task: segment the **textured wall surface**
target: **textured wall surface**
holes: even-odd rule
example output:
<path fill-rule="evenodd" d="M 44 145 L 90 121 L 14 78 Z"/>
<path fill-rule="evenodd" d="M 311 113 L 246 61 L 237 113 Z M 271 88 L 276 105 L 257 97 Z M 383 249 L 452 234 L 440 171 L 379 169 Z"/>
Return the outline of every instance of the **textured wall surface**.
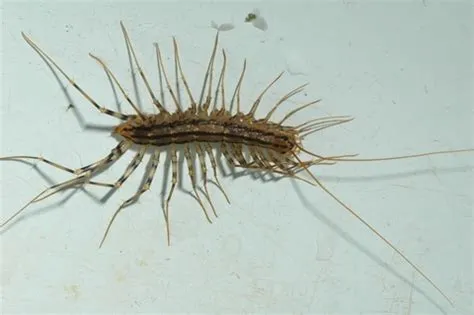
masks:
<path fill-rule="evenodd" d="M 164 154 L 150 192 L 145 193 L 138 203 L 124 210 L 117 218 L 102 249 L 97 247 L 109 220 L 119 205 L 136 191 L 147 163 L 143 163 L 122 188 L 101 204 L 100 200 L 109 190 L 98 186 L 62 193 L 28 208 L 21 217 L 1 230 L 2 313 L 85 313 L 140 312 L 157 313 L 200 312 L 206 313 L 279 312 L 351 314 L 472 313 L 473 279 L 472 269 L 473 153 L 386 162 L 342 163 L 332 166 L 311 167 L 312 172 L 336 195 L 368 221 L 425 272 L 457 304 L 455 309 L 399 256 L 319 188 L 288 179 L 273 181 L 238 173 L 233 175 L 225 164 L 220 176 L 232 202 L 229 206 L 215 185 L 209 187 L 220 218 L 208 225 L 196 201 L 189 195 L 190 183 L 184 166 L 181 184 L 171 203 L 171 247 L 167 247 L 162 208 L 163 195 L 171 185 Z M 102 68 L 87 55 L 90 51 L 105 61 L 133 99 L 149 112 L 154 108 L 138 74 L 134 88 L 130 63 L 118 21 L 124 21 L 138 56 L 157 95 L 159 86 L 153 42 L 159 42 L 170 79 L 174 80 L 172 36 L 178 39 L 184 71 L 195 94 L 199 95 L 215 33 L 210 23 L 234 25 L 220 35 L 220 48 L 225 48 L 228 56 L 226 94 L 231 97 L 245 57 L 248 63 L 242 90 L 242 105 L 247 110 L 261 90 L 281 71 L 287 72 L 262 102 L 257 116 L 263 116 L 281 96 L 302 83 L 310 83 L 305 91 L 283 106 L 274 119 L 300 104 L 322 97 L 322 103 L 294 116 L 289 122 L 296 125 L 311 118 L 329 115 L 351 115 L 355 121 L 314 134 L 303 142 L 309 150 L 322 155 L 358 154 L 368 158 L 473 147 L 473 10 L 469 2 L 452 4 L 427 1 L 360 4 L 352 1 L 325 3 L 273 1 L 230 3 L 106 3 L 4 3 L 2 18 L 2 60 L 1 145 L 0 156 L 21 154 L 40 155 L 74 168 L 102 159 L 118 141 L 109 135 L 117 120 L 99 113 L 60 76 L 65 92 L 46 64 L 21 37 L 22 30 L 57 61 L 59 65 L 101 105 L 132 114 L 132 110 L 116 88 L 117 98 Z M 1 219 L 7 218 L 48 185 L 70 178 L 69 174 L 39 163 L 36 168 L 16 162 L 0 162 Z M 109 182 L 120 176 L 133 154 L 129 152 L 99 178 Z M 256 8 L 268 26 L 264 31 L 243 20 Z M 222 57 L 216 58 L 216 69 L 220 69 Z M 82 126 L 75 112 L 84 119 Z"/>

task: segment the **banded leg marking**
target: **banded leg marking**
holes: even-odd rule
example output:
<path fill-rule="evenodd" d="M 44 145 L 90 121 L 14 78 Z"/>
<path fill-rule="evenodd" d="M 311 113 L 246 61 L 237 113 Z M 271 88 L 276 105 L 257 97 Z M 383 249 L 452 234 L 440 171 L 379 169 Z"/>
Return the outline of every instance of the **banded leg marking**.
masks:
<path fill-rule="evenodd" d="M 126 115 L 118 112 L 113 111 L 101 106 L 69 77 L 54 60 L 52 57 L 51 57 L 32 41 L 26 34 L 22 32 L 22 35 L 25 40 L 40 56 L 45 58 L 45 60 L 51 63 L 55 69 L 57 69 L 67 80 L 81 95 L 85 98 L 98 110 L 102 113 L 112 116 L 121 120 L 125 120 L 129 119 L 130 115 Z"/>
<path fill-rule="evenodd" d="M 137 201 L 142 194 L 150 189 L 151 184 L 155 175 L 156 170 L 159 163 L 160 154 L 160 150 L 155 150 L 151 158 L 151 165 L 147 172 L 146 176 L 146 180 L 142 187 L 131 197 L 122 203 L 116 211 L 110 220 L 103 237 L 100 243 L 99 248 L 102 246 L 107 236 L 114 221 L 117 216 L 124 208 Z M 127 170 L 124 175 L 127 179 L 130 174 L 127 176 Z M 131 168 L 134 169 L 132 164 L 130 164 Z"/>
<path fill-rule="evenodd" d="M 196 144 L 195 146 L 197 154 L 199 159 L 202 176 L 203 184 L 206 198 L 211 206 L 213 212 L 216 218 L 217 217 L 218 217 L 217 213 L 213 204 L 208 190 L 207 183 L 207 168 L 205 159 L 205 155 L 201 148 L 199 144 Z"/>
<path fill-rule="evenodd" d="M 198 193 L 196 185 L 195 174 L 195 172 L 193 162 L 189 145 L 185 145 L 184 148 L 184 154 L 188 167 L 188 174 L 191 181 L 191 182 L 195 197 L 196 197 L 205 215 L 205 216 L 209 223 L 213 223 L 212 222 L 205 208 L 201 198 Z"/>
<path fill-rule="evenodd" d="M 226 199 L 227 203 L 230 204 L 230 200 L 219 180 L 218 176 L 217 175 L 217 164 L 211 145 L 208 143 L 204 143 L 203 146 L 209 157 L 213 171 L 214 178 L 216 182 L 217 185 L 223 194 Z"/>

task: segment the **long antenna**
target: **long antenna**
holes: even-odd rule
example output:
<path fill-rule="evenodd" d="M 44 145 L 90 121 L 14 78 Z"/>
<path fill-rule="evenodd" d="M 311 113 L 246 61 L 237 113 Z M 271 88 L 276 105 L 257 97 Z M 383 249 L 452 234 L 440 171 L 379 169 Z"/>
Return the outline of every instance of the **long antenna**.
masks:
<path fill-rule="evenodd" d="M 453 306 L 455 305 L 450 298 L 418 267 L 409 259 L 396 247 L 388 240 L 383 236 L 371 225 L 352 209 L 342 201 L 338 198 L 316 178 L 309 170 L 294 152 L 293 155 L 297 161 L 301 164 L 304 169 L 310 176 L 318 186 L 322 189 L 338 203 L 348 211 L 369 229 L 384 242 L 396 252 L 410 265 L 424 278 L 449 302 Z"/>

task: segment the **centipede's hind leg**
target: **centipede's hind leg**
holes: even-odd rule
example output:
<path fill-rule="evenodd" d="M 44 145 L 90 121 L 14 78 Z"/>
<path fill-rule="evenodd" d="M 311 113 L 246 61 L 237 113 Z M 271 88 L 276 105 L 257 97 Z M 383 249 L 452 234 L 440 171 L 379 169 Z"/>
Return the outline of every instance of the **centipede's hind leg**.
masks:
<path fill-rule="evenodd" d="M 147 170 L 145 183 L 142 186 L 134 195 L 122 203 L 119 208 L 115 212 L 110 220 L 99 246 L 100 247 L 102 246 L 106 238 L 115 219 L 120 212 L 126 207 L 137 201 L 142 194 L 149 190 L 155 174 L 158 164 L 159 164 L 160 152 L 159 150 L 155 150 L 151 158 L 151 164 L 148 170 Z M 135 167 L 135 163 L 133 163 L 127 169 L 123 176 L 126 179 L 136 167 L 138 164 Z"/>
<path fill-rule="evenodd" d="M 287 177 L 296 179 L 310 184 L 314 186 L 314 184 L 306 179 L 301 177 L 297 175 L 293 168 L 299 166 L 298 163 L 283 156 L 277 153 L 273 152 L 266 152 L 266 154 L 259 148 L 253 146 L 249 146 L 248 149 L 252 160 L 244 163 L 240 163 L 236 161 L 232 161 L 232 166 L 237 167 L 244 168 L 251 171 L 265 171 L 276 174 L 282 175 L 282 177 Z M 314 160 L 307 162 L 306 164 L 314 163 Z"/>

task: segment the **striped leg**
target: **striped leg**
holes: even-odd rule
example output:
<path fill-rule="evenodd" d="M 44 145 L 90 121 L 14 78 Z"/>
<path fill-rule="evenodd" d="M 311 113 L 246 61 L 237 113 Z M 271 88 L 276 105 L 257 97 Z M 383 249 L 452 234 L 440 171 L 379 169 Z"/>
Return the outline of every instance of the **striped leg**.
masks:
<path fill-rule="evenodd" d="M 254 102 L 251 108 L 251 109 L 247 115 L 254 116 L 257 109 L 263 97 L 268 90 L 281 78 L 284 72 L 281 72 L 273 81 L 269 83 L 257 98 Z"/>
<path fill-rule="evenodd" d="M 216 53 L 219 37 L 219 32 L 217 32 L 216 35 L 211 55 L 205 75 L 203 82 L 201 93 L 199 99 L 199 106 L 207 112 L 211 102 L 213 72 L 214 65 L 214 61 Z M 204 96 L 206 87 L 206 85 L 208 86 L 208 90 L 206 98 L 206 100 L 204 100 Z M 209 83 L 207 83 L 207 82 L 209 78 Z"/>
<path fill-rule="evenodd" d="M 115 219 L 120 212 L 126 207 L 136 202 L 143 193 L 149 190 L 157 168 L 159 162 L 160 154 L 160 150 L 155 150 L 151 158 L 151 165 L 147 172 L 146 176 L 146 180 L 142 187 L 130 198 L 123 202 L 120 206 L 116 211 L 110 220 L 99 246 L 100 247 L 102 246 L 106 238 Z M 123 174 L 126 175 L 127 173 Z"/>
<path fill-rule="evenodd" d="M 123 175 L 113 184 L 115 188 L 120 188 L 123 184 L 136 169 L 138 167 L 142 160 L 147 149 L 147 147 L 143 147 L 135 156 L 134 158 L 127 167 Z M 159 159 L 159 154 L 158 157 Z"/>
<path fill-rule="evenodd" d="M 123 184 L 136 169 L 142 161 L 143 158 L 146 152 L 147 148 L 148 147 L 144 146 L 140 150 L 134 157 L 130 163 L 129 163 L 122 176 L 114 183 L 106 183 L 94 182 L 97 186 L 98 185 L 109 187 L 116 189 L 120 188 Z M 91 184 L 93 182 L 88 182 Z"/>
<path fill-rule="evenodd" d="M 220 146 L 222 153 L 227 161 L 230 165 L 235 165 L 237 164 L 234 160 L 231 154 L 228 149 L 227 145 L 226 144 L 222 142 Z"/>
<path fill-rule="evenodd" d="M 87 184 L 92 175 L 99 170 L 111 164 L 117 160 L 127 151 L 131 144 L 127 141 L 124 140 L 117 145 L 106 158 L 103 159 L 88 166 L 78 169 L 81 172 L 77 172 L 77 177 L 51 186 L 40 193 L 15 213 L 3 222 L 0 226 L 1 229 L 10 222 L 16 217 L 24 211 L 28 206 L 32 204 L 43 200 L 55 194 L 68 188 Z"/>
<path fill-rule="evenodd" d="M 236 144 L 231 144 L 231 151 L 236 160 L 241 164 L 239 165 L 246 165 L 248 164 L 243 154 L 243 148 L 242 144 L 240 144 L 234 143 Z"/>
<path fill-rule="evenodd" d="M 219 91 L 221 91 L 221 102 L 220 111 L 225 111 L 225 95 L 224 82 L 225 72 L 227 60 L 226 54 L 224 50 L 222 50 L 223 58 L 223 62 L 221 71 L 216 88 L 215 93 L 214 101 L 213 104 L 212 111 L 216 111 L 217 109 L 217 104 L 219 95 Z M 206 109 L 207 112 L 207 106 L 205 109 Z"/>
<path fill-rule="evenodd" d="M 290 117 L 300 111 L 312 105 L 319 103 L 322 100 L 320 99 L 305 104 L 300 106 L 293 110 L 287 113 L 283 118 L 283 119 L 277 124 L 281 126 L 283 122 L 287 120 Z"/>
<path fill-rule="evenodd" d="M 28 37 L 22 31 L 22 35 L 25 40 L 40 56 L 53 65 L 53 67 L 57 69 L 67 80 L 72 86 L 98 110 L 102 113 L 109 115 L 122 120 L 126 120 L 131 116 L 122 114 L 118 112 L 113 111 L 101 106 L 81 88 L 65 73 L 51 57 L 42 50 Z"/>
<path fill-rule="evenodd" d="M 169 204 L 176 186 L 178 179 L 178 164 L 176 148 L 173 144 L 171 147 L 171 155 L 172 177 L 172 185 L 169 192 L 165 205 L 165 217 L 166 225 L 167 237 L 168 245 L 170 245 L 170 234 L 169 213 Z"/>
<path fill-rule="evenodd" d="M 157 59 L 160 71 L 160 77 L 162 73 L 165 80 L 167 89 L 171 96 L 176 107 L 178 112 L 182 112 L 182 109 L 180 104 L 174 92 L 173 91 L 168 78 L 164 67 L 160 49 L 157 43 L 155 43 L 155 47 L 156 51 Z"/>
<path fill-rule="evenodd" d="M 132 107 L 140 117 L 144 118 L 144 116 L 139 109 L 133 102 L 125 91 L 123 87 L 121 85 L 118 80 L 105 63 L 104 61 L 103 61 L 98 57 L 90 53 L 88 54 L 94 59 L 102 66 L 105 71 L 112 79 L 119 88 L 122 94 L 127 101 Z"/>
<path fill-rule="evenodd" d="M 297 172 L 294 171 L 295 166 L 294 166 L 288 170 L 285 169 L 284 163 L 288 163 L 295 164 L 296 162 L 289 159 L 285 160 L 281 160 L 277 163 L 271 165 L 265 161 L 262 157 L 265 153 L 254 147 L 249 147 L 249 151 L 253 161 L 250 162 L 244 165 L 240 165 L 236 164 L 233 166 L 244 168 L 253 171 L 266 171 L 282 175 L 284 177 L 288 177 L 297 179 L 305 182 L 315 186 L 315 184 L 308 180 L 296 175 Z M 314 161 L 310 161 L 310 163 L 318 164 L 320 163 L 314 163 Z M 296 165 L 297 166 L 301 165 L 298 162 Z"/>
<path fill-rule="evenodd" d="M 107 157 L 97 162 L 86 167 L 76 168 L 78 169 L 73 169 L 52 161 L 39 156 L 14 156 L 0 157 L 0 161 L 5 161 L 9 160 L 16 161 L 25 162 L 25 160 L 37 160 L 43 162 L 52 166 L 56 168 L 67 172 L 75 175 L 79 175 L 85 172 L 85 170 L 89 169 L 95 165 L 97 165 L 106 160 L 111 158 L 112 155 L 117 154 L 117 152 L 112 151 Z M 127 145 L 127 148 L 130 144 L 123 141 L 113 150 L 120 150 L 120 151 L 124 150 Z"/>
<path fill-rule="evenodd" d="M 73 169 L 51 161 L 39 156 L 8 156 L 6 157 L 2 157 L 1 156 L 0 161 L 7 161 L 7 160 L 24 162 L 25 163 L 30 163 L 25 161 L 26 160 L 37 160 L 41 162 L 43 162 L 61 170 L 68 172 L 72 174 L 77 174 L 75 173 L 79 171 Z"/>
<path fill-rule="evenodd" d="M 267 114 L 265 118 L 262 120 L 267 121 L 268 121 L 272 115 L 276 110 L 279 106 L 292 97 L 302 92 L 304 89 L 308 84 L 304 84 L 302 85 L 301 85 L 289 92 L 281 98 L 280 99 Z"/>
<path fill-rule="evenodd" d="M 235 89 L 234 92 L 233 96 L 231 100 L 230 106 L 230 110 L 232 113 L 234 101 L 236 100 L 237 102 L 237 114 L 239 114 L 241 113 L 240 108 L 240 95 L 241 85 L 243 81 L 244 76 L 246 69 L 246 60 L 244 60 L 243 67 L 242 71 Z"/>
<path fill-rule="evenodd" d="M 123 23 L 121 21 L 120 24 L 123 32 L 127 47 L 129 47 L 133 57 L 136 65 L 149 94 L 152 99 L 153 103 L 157 108 L 160 112 L 167 112 L 166 110 L 161 103 L 157 100 L 143 71 L 140 65 L 136 56 L 136 54 L 132 44 L 127 31 Z"/>
<path fill-rule="evenodd" d="M 176 40 L 174 36 L 173 38 L 173 42 L 175 58 L 175 64 L 180 75 L 181 79 L 183 82 L 185 89 L 190 100 L 191 108 L 193 109 L 193 113 L 196 113 L 197 111 L 196 103 L 193 97 L 190 89 L 181 66 L 178 45 Z M 179 83 L 178 80 L 178 76 L 176 76 L 176 84 L 178 87 Z"/>
<path fill-rule="evenodd" d="M 217 185 L 223 194 L 226 199 L 227 203 L 230 204 L 230 200 L 225 191 L 218 178 L 217 173 L 217 166 L 216 159 L 215 159 L 211 145 L 208 143 L 204 143 L 204 148 L 206 151 L 209 157 L 213 171 L 214 178 L 216 182 Z"/>
<path fill-rule="evenodd" d="M 200 205 L 205 215 L 205 216 L 209 223 L 213 223 L 212 222 L 203 204 L 202 200 L 199 195 L 196 187 L 195 172 L 193 163 L 193 159 L 191 155 L 190 149 L 188 145 L 184 145 L 184 155 L 188 165 L 188 174 L 190 178 L 194 193 L 194 194 Z"/>
<path fill-rule="evenodd" d="M 218 217 L 214 206 L 210 197 L 210 196 L 207 185 L 207 168 L 205 160 L 205 155 L 201 148 L 199 144 L 196 144 L 195 146 L 198 156 L 200 164 L 203 182 L 205 193 L 206 198 L 211 206 L 213 212 L 216 218 L 217 217 Z"/>
<path fill-rule="evenodd" d="M 295 162 L 294 161 L 285 159 L 285 157 L 278 153 L 270 150 L 266 150 L 269 157 L 273 164 L 273 166 L 280 170 L 286 172 L 289 176 L 293 176 L 293 172 L 289 164 L 293 166 Z"/>
<path fill-rule="evenodd" d="M 253 160 L 252 163 L 253 165 L 262 169 L 266 169 L 267 167 L 263 160 L 261 155 L 262 155 L 258 148 L 251 146 L 250 145 L 249 150 L 250 154 Z"/>
<path fill-rule="evenodd" d="M 87 171 L 91 170 L 96 169 L 99 167 L 107 165 L 114 161 L 120 156 L 124 154 L 130 147 L 132 143 L 126 140 L 122 140 L 114 149 L 112 149 L 111 153 L 104 158 L 98 161 L 86 166 L 79 169 L 79 174 L 81 174 Z"/>

